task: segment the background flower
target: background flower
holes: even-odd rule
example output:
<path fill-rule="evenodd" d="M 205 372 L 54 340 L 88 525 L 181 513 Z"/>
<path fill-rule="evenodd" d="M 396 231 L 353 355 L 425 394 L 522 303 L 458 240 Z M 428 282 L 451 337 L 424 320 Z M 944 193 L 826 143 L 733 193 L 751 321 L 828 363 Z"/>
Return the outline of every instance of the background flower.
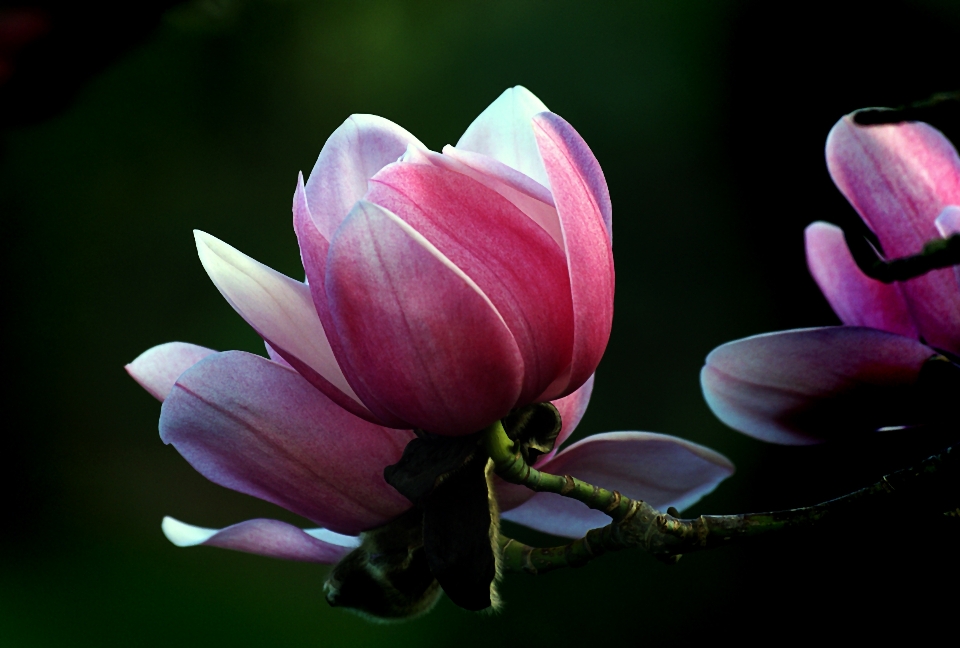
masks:
<path fill-rule="evenodd" d="M 818 221 L 805 229 L 809 270 L 845 326 L 778 332 L 727 343 L 711 352 L 700 375 L 706 400 L 716 415 L 733 428 L 768 441 L 791 444 L 806 444 L 900 426 L 913 426 L 941 421 L 946 412 L 944 404 L 924 393 L 928 386 L 917 386 L 925 361 L 943 351 L 955 361 L 960 350 L 960 283 L 951 267 L 905 281 L 886 284 L 868 277 L 856 266 L 839 227 Z M 923 123 L 860 127 L 847 115 L 834 126 L 827 140 L 826 157 L 831 176 L 879 240 L 887 259 L 917 254 L 926 242 L 950 233 L 960 197 L 960 158 L 951 143 L 935 129 Z"/>

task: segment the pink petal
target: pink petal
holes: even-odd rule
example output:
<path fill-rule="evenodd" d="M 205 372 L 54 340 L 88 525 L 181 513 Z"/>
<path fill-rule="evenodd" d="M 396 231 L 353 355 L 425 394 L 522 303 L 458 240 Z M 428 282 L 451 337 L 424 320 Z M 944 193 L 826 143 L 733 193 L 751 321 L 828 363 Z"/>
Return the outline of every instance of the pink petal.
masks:
<path fill-rule="evenodd" d="M 323 147 L 305 188 L 305 195 L 318 230 L 325 239 L 329 240 L 355 203 L 366 193 L 368 180 L 387 164 L 397 161 L 410 143 L 423 147 L 416 138 L 404 129 L 386 119 L 374 115 L 356 114 L 350 117 L 332 134 Z"/>
<path fill-rule="evenodd" d="M 467 176 L 437 167 L 418 164 L 398 163 L 387 167 L 372 179 L 366 199 L 394 213 L 425 238 L 480 288 L 503 318 L 514 338 L 523 358 L 524 382 L 519 398 L 519 404 L 533 403 L 570 363 L 573 340 L 573 318 L 570 289 L 563 252 L 546 233 L 503 197 Z"/>
<path fill-rule="evenodd" d="M 850 115 L 838 122 L 831 131 L 826 144 L 827 164 L 834 182 L 877 235 L 887 257 L 892 258 L 919 253 L 925 243 L 939 237 L 934 221 L 946 205 L 960 204 L 960 157 L 947 139 L 937 130 L 921 122 L 863 127 L 854 124 Z M 960 350 L 960 296 L 953 273 L 947 268 L 902 283 L 903 294 L 921 336 L 929 344 L 955 352 Z"/>
<path fill-rule="evenodd" d="M 409 508 L 409 502 L 383 480 L 383 468 L 397 461 L 413 433 L 373 425 L 340 408 L 296 372 L 258 356 L 241 352 L 227 352 L 208 357 L 183 374 L 162 407 L 159 430 L 164 443 L 172 444 L 196 470 L 215 483 L 272 502 L 336 532 L 353 535 L 386 522 Z"/>
<path fill-rule="evenodd" d="M 535 465 L 538 468 L 554 457 L 562 445 L 570 436 L 576 428 L 586 411 L 593 389 L 595 376 L 591 375 L 585 383 L 574 392 L 560 399 L 551 402 L 558 410 L 561 416 L 562 426 L 552 451 L 539 458 Z"/>
<path fill-rule="evenodd" d="M 946 239 L 951 236 L 960 234 L 960 206 L 952 205 L 945 208 L 936 220 L 935 224 L 942 237 Z M 958 284 L 960 284 L 960 265 L 954 265 L 953 268 Z"/>
<path fill-rule="evenodd" d="M 589 437 L 564 450 L 541 469 L 556 475 L 567 474 L 597 486 L 617 491 L 630 498 L 643 500 L 660 510 L 673 506 L 679 509 L 689 507 L 734 472 L 733 464 L 725 457 L 703 446 L 671 436 L 641 432 L 612 432 Z M 511 508 L 511 502 L 502 500 L 503 518 L 551 534 L 566 537 L 581 537 L 590 529 L 604 526 L 610 522 L 609 517 L 568 498 L 548 493 L 538 493 L 517 508 Z"/>
<path fill-rule="evenodd" d="M 438 166 L 445 164 L 448 168 L 467 175 L 495 191 L 512 203 L 546 231 L 563 250 L 563 238 L 558 215 L 551 193 L 547 188 L 523 174 L 500 162 L 482 154 L 459 150 L 450 146 L 444 146 L 443 155 L 432 154 L 438 162 Z"/>
<path fill-rule="evenodd" d="M 609 338 L 613 315 L 614 269 L 610 236 L 590 186 L 598 178 L 588 179 L 599 166 L 586 144 L 569 124 L 551 112 L 535 116 L 533 121 L 540 152 L 549 176 L 562 227 L 572 294 L 574 314 L 574 344 L 569 379 L 566 385 L 547 395 L 549 399 L 569 393 L 584 383 L 594 371 L 602 356 Z"/>
<path fill-rule="evenodd" d="M 269 519 L 255 519 L 246 521 L 221 529 L 208 529 L 186 524 L 170 517 L 165 517 L 162 524 L 162 530 L 171 543 L 179 547 L 198 546 L 202 545 L 224 548 L 280 559 L 331 564 L 337 562 L 359 544 L 359 538 L 335 534 L 324 529 L 303 530 L 281 521 Z"/>
<path fill-rule="evenodd" d="M 825 222 L 816 222 L 806 228 L 805 235 L 807 261 L 811 273 L 836 314 L 844 324 L 854 326 L 865 326 L 916 338 L 918 333 L 911 319 L 903 296 L 898 284 L 885 284 L 864 275 L 857 265 L 847 247 L 841 228 Z"/>
<path fill-rule="evenodd" d="M 440 434 L 465 434 L 475 432 L 503 416 L 517 403 L 524 367 L 516 342 L 497 310 L 473 280 L 398 216 L 372 203 L 361 200 L 344 222 L 332 242 L 327 263 L 326 290 L 340 340 L 359 378 L 382 406 L 413 426 Z"/>
<path fill-rule="evenodd" d="M 294 227 L 299 243 L 302 261 L 308 281 L 310 295 L 331 352 L 338 367 L 342 372 L 345 381 L 364 407 L 364 411 L 350 411 L 376 423 L 398 428 L 409 427 L 406 423 L 381 406 L 357 377 L 343 348 L 330 311 L 325 288 L 327 255 L 329 251 L 329 242 L 319 230 L 314 220 L 307 202 L 305 189 L 302 174 L 298 176 L 298 182 L 293 201 L 293 213 Z"/>
<path fill-rule="evenodd" d="M 358 415 L 373 421 L 375 417 L 364 407 L 346 379 L 333 354 L 307 286 L 275 271 L 243 254 L 220 240 L 203 232 L 195 231 L 198 253 L 205 269 L 217 287 L 230 304 L 278 354 L 284 358 L 316 387 L 341 406 Z"/>
<path fill-rule="evenodd" d="M 533 116 L 549 110 L 538 98 L 521 85 L 506 90 L 472 122 L 456 144 L 457 149 L 484 154 L 507 165 L 549 188 L 551 184 L 538 151 L 538 146 L 530 121 Z"/>
<path fill-rule="evenodd" d="M 869 328 L 853 327 L 827 327 L 763 334 L 725 344 L 711 351 L 701 374 L 701 383 L 707 403 L 719 419 L 731 427 L 761 440 L 783 444 L 804 445 L 875 430 L 884 427 L 919 423 L 923 412 L 917 412 L 911 389 L 925 360 L 934 354 L 933 350 L 913 339 Z"/>
<path fill-rule="evenodd" d="M 153 396 L 162 402 L 169 394 L 180 375 L 189 368 L 204 358 L 217 352 L 210 349 L 189 343 L 177 342 L 169 342 L 151 348 L 141 354 L 124 368 L 131 377 Z"/>

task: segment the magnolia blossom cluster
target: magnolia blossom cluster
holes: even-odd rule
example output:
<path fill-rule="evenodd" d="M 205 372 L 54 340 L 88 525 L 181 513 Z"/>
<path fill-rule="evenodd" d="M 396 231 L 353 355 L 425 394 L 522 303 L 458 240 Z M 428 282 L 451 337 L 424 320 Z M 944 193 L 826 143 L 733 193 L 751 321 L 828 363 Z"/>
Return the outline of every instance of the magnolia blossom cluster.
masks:
<path fill-rule="evenodd" d="M 809 270 L 844 326 L 786 331 L 761 335 L 725 344 L 709 354 L 701 375 L 706 400 L 716 415 L 731 427 L 762 440 L 788 444 L 807 444 L 883 428 L 924 425 L 955 409 L 960 393 L 946 393 L 947 401 L 932 402 L 917 388 L 923 366 L 932 357 L 960 366 L 960 266 L 933 271 L 906 281 L 886 284 L 866 276 L 857 266 L 838 227 L 819 221 L 807 227 L 805 239 Z M 826 146 L 827 165 L 832 179 L 877 238 L 888 259 L 918 254 L 928 241 L 960 234 L 960 159 L 954 147 L 940 132 L 923 122 L 858 127 L 852 115 L 842 118 L 830 132 Z"/>
<path fill-rule="evenodd" d="M 293 199 L 293 219 L 307 281 L 301 282 L 272 270 L 208 234 L 196 232 L 197 249 L 204 268 L 227 301 L 264 338 L 269 358 L 237 351 L 220 352 L 176 341 L 148 350 L 126 367 L 135 380 L 162 402 L 159 433 L 200 473 L 220 485 L 275 503 L 320 525 L 306 531 L 277 520 L 248 520 L 220 530 L 197 527 L 166 517 L 162 529 L 175 545 L 205 544 L 289 559 L 332 563 L 358 545 L 358 535 L 401 517 L 413 505 L 384 481 L 384 468 L 396 463 L 416 430 L 450 438 L 474 433 L 531 403 L 553 402 L 562 417 L 558 448 L 571 436 L 589 402 L 595 370 L 606 347 L 612 322 L 614 283 L 611 201 L 600 165 L 578 133 L 525 88 L 508 89 L 470 124 L 456 145 L 435 153 L 395 123 L 370 115 L 353 115 L 328 138 L 306 183 L 300 176 Z M 538 458 L 537 468 L 575 476 L 663 508 L 689 506 L 733 472 L 731 462 L 711 450 L 674 437 L 642 432 L 616 432 L 593 436 Z M 555 535 L 579 537 L 608 518 L 569 499 L 498 483 L 495 490 L 503 518 Z"/>

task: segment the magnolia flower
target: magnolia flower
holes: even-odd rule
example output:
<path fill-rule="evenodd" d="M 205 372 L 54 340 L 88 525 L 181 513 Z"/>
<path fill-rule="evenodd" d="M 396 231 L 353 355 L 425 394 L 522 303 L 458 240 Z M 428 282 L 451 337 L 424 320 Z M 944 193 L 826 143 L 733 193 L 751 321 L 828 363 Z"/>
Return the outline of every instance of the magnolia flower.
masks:
<path fill-rule="evenodd" d="M 907 281 L 885 284 L 864 275 L 853 259 L 839 227 L 819 221 L 806 228 L 805 237 L 808 266 L 819 287 L 844 326 L 779 332 L 756 336 L 722 345 L 710 353 L 700 376 L 705 396 L 713 412 L 729 426 L 762 440 L 791 444 L 815 443 L 842 435 L 888 427 L 919 425 L 938 415 L 916 385 L 926 360 L 940 354 L 956 363 L 960 354 L 960 268 L 937 270 Z M 960 233 L 960 157 L 944 135 L 924 122 L 861 127 L 848 115 L 835 124 L 825 146 L 828 169 L 835 183 L 877 237 L 888 259 L 917 254 L 927 241 Z"/>
<path fill-rule="evenodd" d="M 207 234 L 196 233 L 201 262 L 223 295 L 266 341 L 269 359 L 236 350 L 222 353 L 178 341 L 152 348 L 126 367 L 131 376 L 162 402 L 160 435 L 212 482 L 275 503 L 323 527 L 304 530 L 276 520 L 250 520 L 219 530 L 196 527 L 166 517 L 162 529 L 175 545 L 205 544 L 283 558 L 331 564 L 357 545 L 357 535 L 398 518 L 413 505 L 384 481 L 384 468 L 397 462 L 416 427 L 442 436 L 478 432 L 520 405 L 552 401 L 562 417 L 558 449 L 576 428 L 590 398 L 594 371 L 607 343 L 612 315 L 613 276 L 610 202 L 600 166 L 576 131 L 522 87 L 508 90 L 472 123 L 456 146 L 432 153 L 398 125 L 370 115 L 353 115 L 329 138 L 307 183 L 299 179 L 292 209 L 307 283 L 281 275 Z M 729 460 L 706 448 L 669 436 L 639 432 L 600 434 L 540 457 L 536 467 L 577 476 L 661 507 L 688 507 L 733 472 Z M 499 482 L 497 495 L 504 518 L 556 535 L 576 537 L 608 521 L 604 515 L 557 495 L 540 494 Z"/>

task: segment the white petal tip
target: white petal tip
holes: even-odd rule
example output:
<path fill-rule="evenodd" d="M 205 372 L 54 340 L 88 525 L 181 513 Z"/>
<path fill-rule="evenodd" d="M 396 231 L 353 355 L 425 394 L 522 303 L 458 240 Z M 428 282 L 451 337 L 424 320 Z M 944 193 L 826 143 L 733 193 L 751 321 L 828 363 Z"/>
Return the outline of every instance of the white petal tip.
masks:
<path fill-rule="evenodd" d="M 203 528 L 187 524 L 166 515 L 162 521 L 161 528 L 164 534 L 171 543 L 179 547 L 183 547 L 196 546 L 202 544 L 215 535 L 219 531 L 212 529 Z"/>

